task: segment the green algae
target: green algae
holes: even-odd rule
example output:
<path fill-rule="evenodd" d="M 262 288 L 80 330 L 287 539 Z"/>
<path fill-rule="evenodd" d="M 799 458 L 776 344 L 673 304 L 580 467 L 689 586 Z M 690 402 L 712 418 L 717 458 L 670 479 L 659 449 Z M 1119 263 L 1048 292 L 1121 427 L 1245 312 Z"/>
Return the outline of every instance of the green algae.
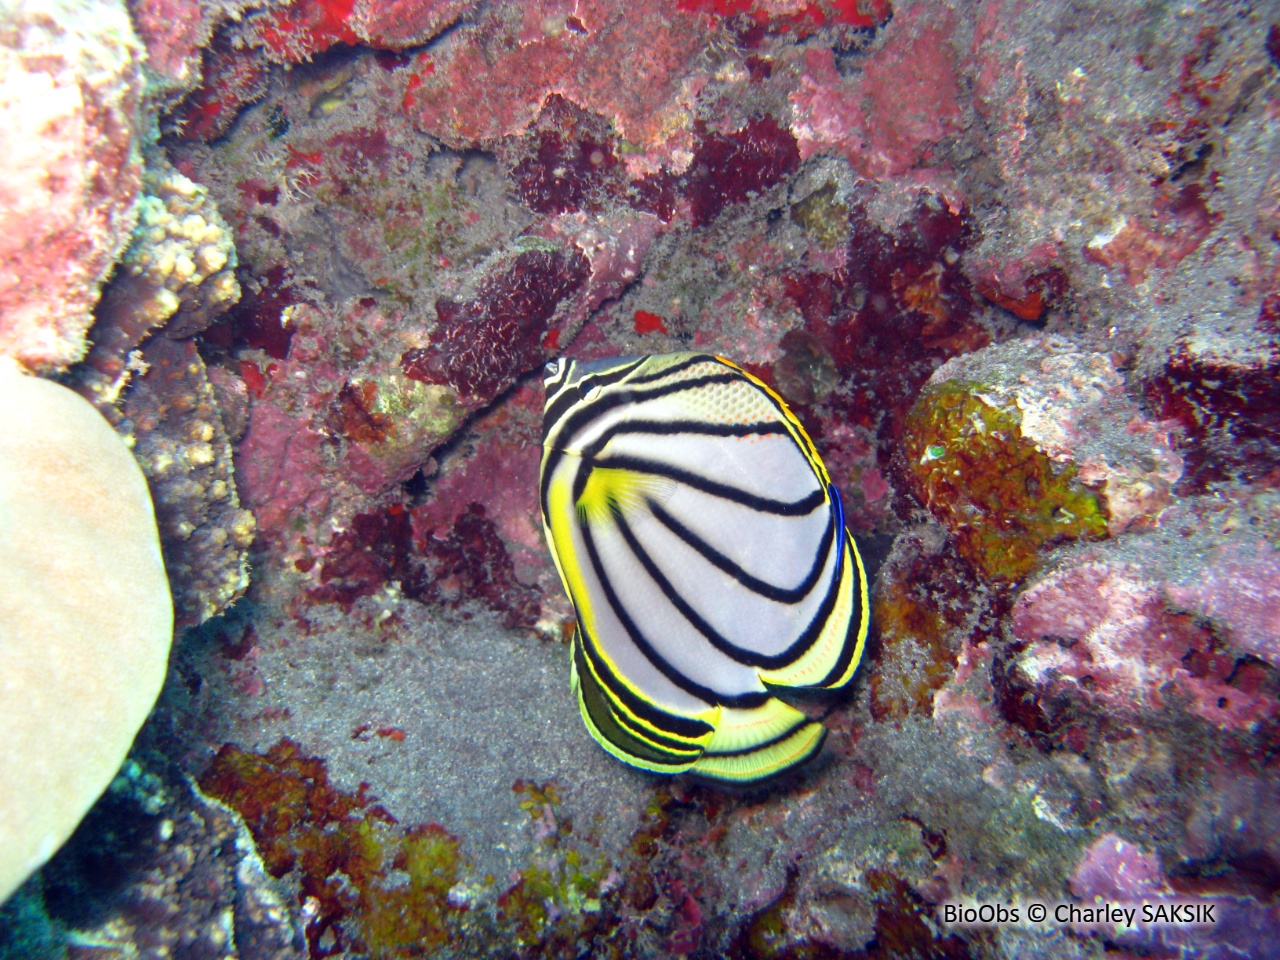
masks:
<path fill-rule="evenodd" d="M 925 387 L 906 418 L 902 449 L 918 496 L 954 536 L 957 551 L 990 579 L 1010 583 L 1021 580 L 1037 566 L 1042 549 L 1060 541 L 1083 538 L 1101 538 L 1107 535 L 1107 512 L 1099 496 L 1081 483 L 1075 465 L 1055 462 L 1021 434 L 1021 412 L 1015 407 L 996 407 L 984 396 L 981 383 L 949 381 Z"/>

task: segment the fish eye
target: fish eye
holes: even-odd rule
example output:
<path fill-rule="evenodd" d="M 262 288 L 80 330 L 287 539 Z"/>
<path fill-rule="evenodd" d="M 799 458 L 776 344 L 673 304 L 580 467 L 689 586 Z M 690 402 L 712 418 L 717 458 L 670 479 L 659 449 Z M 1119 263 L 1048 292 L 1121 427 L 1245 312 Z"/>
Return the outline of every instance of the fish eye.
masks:
<path fill-rule="evenodd" d="M 586 393 L 584 397 L 586 402 L 593 402 L 598 399 L 602 392 L 602 387 L 598 384 L 591 387 Z"/>

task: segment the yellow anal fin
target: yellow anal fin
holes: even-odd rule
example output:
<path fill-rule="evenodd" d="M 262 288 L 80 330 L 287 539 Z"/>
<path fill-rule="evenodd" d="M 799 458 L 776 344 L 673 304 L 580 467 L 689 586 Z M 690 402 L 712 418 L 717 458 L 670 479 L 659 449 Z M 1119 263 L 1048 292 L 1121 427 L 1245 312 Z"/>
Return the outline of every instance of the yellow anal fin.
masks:
<path fill-rule="evenodd" d="M 770 698 L 760 706 L 746 709 L 723 707 L 714 733 L 706 747 L 706 752 L 710 754 L 734 754 L 757 749 L 764 745 L 786 737 L 808 722 L 807 717 L 797 709 L 776 698 Z"/>
<path fill-rule="evenodd" d="M 591 736 L 610 754 L 630 765 L 656 773 L 675 774 L 688 770 L 703 752 L 702 744 L 678 745 L 669 741 L 664 743 L 648 737 L 622 718 L 606 691 L 592 672 L 580 651 L 581 637 L 574 636 L 575 653 L 571 674 L 571 683 L 577 693 L 581 716 Z"/>
<path fill-rule="evenodd" d="M 704 778 L 730 783 L 747 784 L 764 780 L 782 773 L 811 759 L 821 748 L 827 731 L 820 724 L 808 720 L 803 713 L 773 697 L 760 707 L 748 710 L 725 708 L 715 734 L 707 750 L 692 767 L 691 772 Z"/>

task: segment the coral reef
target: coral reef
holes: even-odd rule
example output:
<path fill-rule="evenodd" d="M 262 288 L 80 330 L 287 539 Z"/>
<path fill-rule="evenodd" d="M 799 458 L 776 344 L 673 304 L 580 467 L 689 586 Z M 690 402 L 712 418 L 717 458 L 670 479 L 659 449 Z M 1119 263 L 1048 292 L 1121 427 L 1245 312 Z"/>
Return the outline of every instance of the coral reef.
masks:
<path fill-rule="evenodd" d="M 89 362 L 67 373 L 131 439 L 152 483 L 184 637 L 135 759 L 209 829 L 175 815 L 171 841 L 113 791 L 69 848 L 83 865 L 122 837 L 148 837 L 144 859 L 114 858 L 120 882 L 86 901 L 122 919 L 74 917 L 61 859 L 35 876 L 0 913 L 0 957 L 15 922 L 53 956 L 78 956 L 91 935 L 113 952 L 264 956 L 922 957 L 1273 956 L 1277 940 L 1276 748 L 1280 743 L 1280 514 L 1276 372 L 1280 329 L 1280 22 L 1266 5 L 915 0 L 551 0 L 404 4 L 393 0 L 135 0 L 129 10 L 149 56 L 139 129 L 147 131 L 144 219 L 100 304 Z M 873 643 L 849 697 L 797 704 L 831 731 L 820 760 L 788 781 L 742 795 L 640 776 L 592 746 L 567 687 L 572 613 L 543 544 L 536 488 L 544 361 L 565 353 L 585 360 L 693 349 L 729 356 L 785 396 L 822 452 L 872 576 Z M 1215 904 L 1217 924 L 947 924 L 945 904 L 1099 903 L 1098 899 Z M 130 231 L 137 170 L 120 152 L 91 184 L 119 208 L 107 243 L 97 220 L 74 297 L 81 323 Z M 55 309 L 36 318 L 63 357 L 23 361 L 59 371 L 84 350 Z M 69 157 L 72 127 L 53 125 L 19 159 Z M 82 87 L 85 104 L 142 76 L 133 62 Z M 218 803 L 244 818 L 233 856 Z M 212 916 L 226 916 L 235 936 L 211 945 Z M 29 36 L 69 30 L 66 10 Z"/>
<path fill-rule="evenodd" d="M 296 868 L 300 871 L 302 892 L 312 909 L 305 935 L 311 952 L 331 953 L 350 949 L 376 957 L 394 956 L 411 947 L 438 947 L 459 933 L 458 920 L 462 910 L 448 897 L 458 878 L 458 841 L 437 824 L 405 829 L 360 791 L 353 796 L 334 789 L 321 762 L 301 755 L 296 744 L 283 739 L 263 757 L 247 754 L 229 745 L 221 750 L 201 779 L 201 790 L 235 809 L 249 825 L 269 876 L 279 877 Z"/>
<path fill-rule="evenodd" d="M 180 629 L 191 626 L 223 610 L 243 593 L 248 581 L 247 550 L 253 538 L 254 518 L 239 506 L 231 453 L 220 411 L 194 341 L 186 339 L 200 332 L 240 299 L 240 289 L 234 273 L 238 260 L 230 232 L 205 189 L 154 157 L 146 171 L 138 225 L 97 308 L 91 349 L 71 373 L 71 383 L 107 417 L 129 441 L 147 476 L 155 504 Z"/>
<path fill-rule="evenodd" d="M 438 338 L 429 348 L 409 351 L 401 358 L 401 367 L 411 380 L 455 386 L 463 402 L 482 406 L 515 381 L 517 376 L 552 355 L 543 347 L 548 325 L 561 302 L 578 291 L 588 276 L 588 261 L 579 249 L 561 251 L 546 244 L 518 251 L 479 284 L 475 297 L 461 303 L 444 298 L 436 302 Z"/>
<path fill-rule="evenodd" d="M 128 956 L 157 960 L 174 954 L 216 958 L 253 957 L 265 960 L 298 960 L 305 956 L 304 942 L 284 898 L 265 872 L 242 821 L 222 805 L 207 798 L 165 764 L 150 770 L 131 758 L 76 833 L 45 869 L 38 883 L 30 883 L 15 896 L 30 905 L 27 915 L 0 935 L 0 951 L 29 957 Z"/>
<path fill-rule="evenodd" d="M 433 0 L 411 3 L 370 0 L 294 0 L 275 9 L 263 11 L 248 20 L 245 38 L 263 46 L 273 58 L 286 62 L 307 60 L 337 44 L 361 45 L 377 49 L 396 50 L 421 45 L 439 34 L 477 6 L 475 0 Z"/>
<path fill-rule="evenodd" d="M 901 449 L 918 496 L 953 533 L 959 553 L 993 579 L 1015 582 L 1031 571 L 1043 546 L 1064 540 L 1116 535 L 1134 523 L 1151 520 L 1169 500 L 1171 487 L 1182 474 L 1182 461 L 1170 448 L 1167 430 L 1147 419 L 1124 392 L 1124 383 L 1107 354 L 1079 352 L 1069 340 L 1029 339 L 995 345 L 949 362 L 934 373 L 907 417 Z"/>

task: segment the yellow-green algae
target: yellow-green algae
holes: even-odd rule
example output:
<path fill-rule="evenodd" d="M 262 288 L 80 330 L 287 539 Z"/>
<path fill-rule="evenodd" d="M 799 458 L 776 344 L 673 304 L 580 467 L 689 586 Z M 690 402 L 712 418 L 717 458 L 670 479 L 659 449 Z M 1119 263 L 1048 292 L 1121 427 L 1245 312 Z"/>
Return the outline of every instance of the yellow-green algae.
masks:
<path fill-rule="evenodd" d="M 441 947 L 458 936 L 463 909 L 447 896 L 459 879 L 459 840 L 437 824 L 405 828 L 361 790 L 353 795 L 334 788 L 321 761 L 303 755 L 296 743 L 285 738 L 263 755 L 249 753 L 229 744 L 221 749 L 199 783 L 205 793 L 227 804 L 241 814 L 253 835 L 268 873 L 277 878 L 296 870 L 302 894 L 314 904 L 316 914 L 305 931 L 312 954 L 336 946 L 355 949 L 368 957 L 386 960 L 420 954 L 424 947 Z"/>
<path fill-rule="evenodd" d="M 790 219 L 800 225 L 806 234 L 824 249 L 832 250 L 847 242 L 850 232 L 848 206 L 839 200 L 837 184 L 829 179 L 824 185 L 791 207 Z"/>
<path fill-rule="evenodd" d="M 954 537 L 957 551 L 990 579 L 1011 583 L 1021 580 L 1036 567 L 1043 547 L 1066 539 L 1106 537 L 1108 516 L 1099 496 L 1079 482 L 1075 465 L 1055 462 L 1021 434 L 1021 413 L 1016 406 L 996 407 L 983 394 L 983 384 L 953 380 L 926 386 L 908 414 L 901 445 L 918 496 Z"/>
<path fill-rule="evenodd" d="M 249 828 L 268 873 L 277 878 L 292 874 L 313 911 L 306 934 L 311 955 L 326 955 L 335 948 L 378 960 L 392 960 L 427 955 L 449 944 L 507 944 L 530 956 L 576 956 L 618 922 L 601 908 L 601 887 L 611 866 L 606 859 L 586 856 L 569 843 L 573 823 L 559 811 L 561 797 L 555 785 L 518 780 L 514 787 L 540 841 L 513 884 L 500 893 L 492 875 L 469 882 L 459 839 L 437 823 L 404 827 L 361 788 L 354 794 L 339 790 L 330 782 L 324 761 L 303 754 L 298 744 L 286 738 L 261 755 L 224 745 L 198 783 L 203 791 L 240 813 Z"/>
<path fill-rule="evenodd" d="M 528 946 L 539 942 L 560 944 L 566 948 L 566 954 L 575 954 L 567 945 L 587 941 L 597 926 L 596 916 L 600 911 L 599 889 L 608 868 L 607 861 L 588 867 L 577 849 L 568 846 L 566 842 L 572 831 L 572 822 L 559 812 L 560 794 L 552 782 L 540 786 L 530 781 L 518 780 L 513 788 L 522 798 L 519 805 L 530 817 L 542 840 L 541 849 L 536 850 L 530 864 L 520 871 L 519 880 L 498 898 L 500 915 L 521 945 Z"/>

